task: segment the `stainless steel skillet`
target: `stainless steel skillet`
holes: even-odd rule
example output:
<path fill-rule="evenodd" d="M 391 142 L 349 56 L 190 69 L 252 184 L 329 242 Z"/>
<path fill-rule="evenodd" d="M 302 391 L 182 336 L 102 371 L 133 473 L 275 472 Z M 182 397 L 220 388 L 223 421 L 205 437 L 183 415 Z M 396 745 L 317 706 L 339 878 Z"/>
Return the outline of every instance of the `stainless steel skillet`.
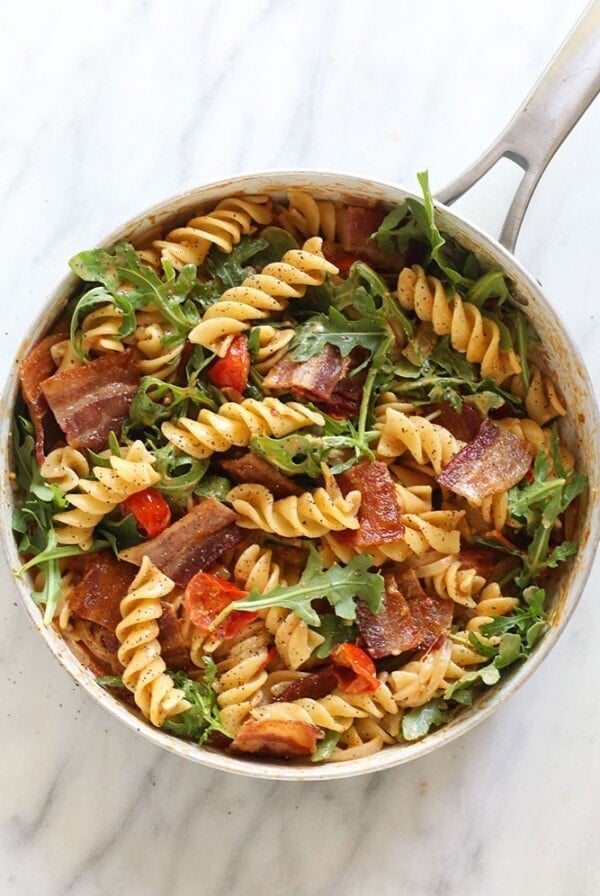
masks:
<path fill-rule="evenodd" d="M 519 111 L 499 138 L 473 166 L 439 194 L 438 223 L 441 229 L 472 250 L 490 267 L 502 268 L 514 284 L 516 297 L 523 304 L 541 338 L 543 362 L 559 384 L 570 413 L 563 432 L 582 469 L 589 477 L 591 487 L 581 509 L 577 537 L 581 552 L 553 583 L 553 627 L 527 661 L 455 721 L 417 743 L 388 748 L 373 756 L 333 765 L 317 766 L 285 765 L 265 760 L 250 760 L 219 754 L 174 738 L 148 726 L 96 684 L 90 672 L 83 668 L 54 630 L 42 626 L 39 612 L 29 597 L 28 583 L 17 580 L 28 613 L 55 655 L 79 683 L 105 708 L 156 744 L 176 754 L 211 767 L 240 774 L 271 779 L 306 780 L 331 779 L 367 773 L 409 761 L 453 740 L 483 720 L 533 672 L 556 643 L 579 599 L 589 573 L 600 534 L 600 522 L 597 504 L 600 486 L 600 421 L 593 388 L 578 350 L 537 283 L 512 255 L 519 228 L 530 198 L 543 171 L 559 145 L 600 90 L 600 0 L 594 0 Z M 139 242 L 223 198 L 233 193 L 266 193 L 283 195 L 289 186 L 303 186 L 318 198 L 356 199 L 397 204 L 413 193 L 395 185 L 357 176 L 324 171 L 295 170 L 243 175 L 199 188 L 169 200 L 145 212 L 108 237 L 104 244 L 108 246 L 120 238 Z M 449 205 L 479 179 L 502 157 L 509 157 L 525 170 L 498 242 L 448 209 Z M 40 338 L 60 312 L 77 284 L 70 276 L 59 284 L 41 318 L 32 326 L 22 346 L 20 356 Z M 9 524 L 13 498 L 9 483 L 7 458 L 2 455 L 0 489 L 3 546 L 10 566 L 16 570 L 20 565 Z M 4 408 L 13 408 L 17 390 L 14 373 L 8 381 L 4 397 Z M 10 425 L 10 414 L 3 415 L 0 436 L 7 443 Z"/>

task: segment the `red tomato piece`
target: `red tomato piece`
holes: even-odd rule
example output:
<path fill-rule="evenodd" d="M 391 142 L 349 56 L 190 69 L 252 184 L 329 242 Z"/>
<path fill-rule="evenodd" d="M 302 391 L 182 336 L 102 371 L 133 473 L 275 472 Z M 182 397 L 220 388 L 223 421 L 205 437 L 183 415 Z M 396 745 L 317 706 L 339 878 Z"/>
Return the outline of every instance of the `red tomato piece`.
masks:
<path fill-rule="evenodd" d="M 171 519 L 171 513 L 169 505 L 161 493 L 155 489 L 150 487 L 128 497 L 121 505 L 125 512 L 133 515 L 139 528 L 150 538 L 154 538 L 170 525 Z"/>
<path fill-rule="evenodd" d="M 351 268 L 354 263 L 359 260 L 357 256 L 342 251 L 330 250 L 325 250 L 324 254 L 327 260 L 338 267 L 339 273 L 342 277 L 347 278 Z"/>
<path fill-rule="evenodd" d="M 244 598 L 248 593 L 233 584 L 215 575 L 199 571 L 189 582 L 184 592 L 184 605 L 193 624 L 219 638 L 230 638 L 257 618 L 258 614 L 254 612 L 234 610 L 213 630 L 212 625 L 221 612 L 233 602 Z"/>
<path fill-rule="evenodd" d="M 374 662 L 368 654 L 354 643 L 345 642 L 337 646 L 331 653 L 330 656 L 334 663 L 341 667 L 340 684 L 343 690 L 349 693 L 371 693 L 377 690 L 380 683 L 376 677 L 376 668 Z M 350 670 L 352 677 L 343 674 L 346 669 Z"/>
<path fill-rule="evenodd" d="M 243 393 L 247 385 L 250 366 L 250 356 L 248 348 L 248 338 L 244 333 L 234 337 L 225 356 L 216 360 L 207 371 L 208 377 L 217 388 L 222 389 L 228 387 L 236 389 L 239 393 Z"/>

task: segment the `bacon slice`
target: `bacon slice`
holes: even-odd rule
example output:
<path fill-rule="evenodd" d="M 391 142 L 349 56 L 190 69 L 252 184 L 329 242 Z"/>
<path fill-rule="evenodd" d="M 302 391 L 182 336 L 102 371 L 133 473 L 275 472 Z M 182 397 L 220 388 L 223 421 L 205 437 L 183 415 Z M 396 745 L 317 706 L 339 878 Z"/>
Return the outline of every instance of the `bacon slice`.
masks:
<path fill-rule="evenodd" d="M 140 373 L 133 353 L 129 350 L 121 353 L 112 353 L 94 359 L 87 364 L 57 373 L 42 381 L 40 387 L 69 445 L 75 448 L 89 448 L 96 451 L 106 447 L 108 436 L 111 431 L 118 432 L 129 413 L 130 405 L 139 387 Z"/>
<path fill-rule="evenodd" d="M 336 385 L 329 399 L 316 402 L 317 406 L 325 413 L 337 418 L 348 419 L 356 417 L 362 397 L 364 385 L 368 371 L 364 369 L 356 374 L 352 373 L 353 369 L 357 367 L 367 353 L 362 350 L 354 351 L 350 355 L 351 367 L 340 379 Z"/>
<path fill-rule="evenodd" d="M 369 239 L 374 232 L 378 230 L 387 213 L 384 209 L 377 207 L 349 206 L 340 214 L 340 238 L 342 247 L 344 251 L 372 264 L 387 270 L 400 270 L 404 260 L 397 254 L 388 254 L 382 251 L 376 242 Z"/>
<path fill-rule="evenodd" d="M 365 603 L 357 602 L 357 624 L 361 643 L 374 660 L 389 656 L 396 656 L 407 651 L 431 647 L 442 634 L 449 631 L 453 614 L 453 602 L 427 594 L 422 588 L 413 570 L 401 573 L 384 575 L 385 589 L 381 611 L 374 615 Z"/>
<path fill-rule="evenodd" d="M 455 438 L 468 443 L 476 437 L 482 423 L 482 415 L 471 405 L 464 402 L 459 412 L 448 402 L 440 402 L 429 405 L 423 413 L 428 414 L 434 411 L 438 413 L 432 421 L 442 426 L 450 432 Z"/>
<path fill-rule="evenodd" d="M 69 605 L 72 612 L 79 617 L 99 625 L 113 632 L 121 619 L 120 604 L 135 576 L 135 570 L 125 563 L 119 562 L 110 551 L 106 550 L 72 559 L 71 564 L 76 568 L 74 561 L 78 560 L 83 573 L 80 581 L 75 587 L 69 598 Z"/>
<path fill-rule="evenodd" d="M 276 499 L 284 498 L 292 495 L 299 496 L 303 493 L 303 489 L 289 477 L 273 467 L 265 460 L 252 452 L 248 452 L 240 457 L 222 461 L 221 466 L 229 476 L 239 483 L 250 483 L 263 485 L 269 489 Z"/>
<path fill-rule="evenodd" d="M 342 491 L 344 495 L 353 490 L 359 490 L 362 496 L 361 505 L 358 513 L 359 529 L 345 531 L 338 534 L 338 539 L 344 543 L 359 546 L 377 545 L 397 541 L 404 533 L 401 510 L 392 478 L 386 465 L 381 462 L 366 462 L 354 466 L 340 475 L 338 479 Z"/>
<path fill-rule="evenodd" d="M 123 551 L 118 555 L 125 561 L 140 566 L 144 556 L 148 556 L 151 562 L 178 585 L 185 588 L 192 577 L 198 572 L 206 569 L 226 550 L 245 538 L 245 533 L 234 524 L 236 514 L 214 498 L 205 498 L 188 513 L 153 539 Z"/>
<path fill-rule="evenodd" d="M 289 702 L 303 698 L 320 699 L 331 693 L 339 685 L 339 679 L 334 666 L 328 665 L 293 682 L 274 698 L 274 702 Z"/>
<path fill-rule="evenodd" d="M 327 343 L 322 352 L 306 361 L 295 361 L 285 356 L 270 369 L 263 381 L 264 388 L 274 392 L 286 392 L 290 391 L 299 396 L 316 401 L 329 399 L 340 380 L 352 364 L 349 358 L 342 358 L 338 350 Z"/>
<path fill-rule="evenodd" d="M 478 503 L 488 496 L 505 491 L 520 481 L 525 475 L 531 463 L 533 451 L 530 445 L 518 436 L 499 428 L 487 418 L 481 425 L 475 438 L 456 454 L 438 477 L 437 481 L 455 493 Z"/>
<path fill-rule="evenodd" d="M 161 647 L 161 654 L 169 670 L 176 671 L 182 670 L 187 671 L 194 668 L 190 655 L 189 648 L 186 644 L 182 633 L 182 623 L 173 605 L 165 601 L 161 601 L 162 614 L 158 620 L 159 630 L 159 640 Z"/>
<path fill-rule="evenodd" d="M 476 573 L 481 576 L 488 582 L 491 577 L 492 573 L 499 561 L 499 556 L 495 551 L 483 548 L 469 548 L 461 551 L 457 558 L 459 561 L 462 569 L 475 569 Z"/>
<path fill-rule="evenodd" d="M 315 751 L 318 741 L 323 735 L 322 730 L 316 726 L 303 721 L 291 720 L 265 719 L 267 720 L 248 720 L 241 727 L 231 745 L 232 750 L 241 752 L 254 753 L 286 757 L 303 756 L 310 756 Z"/>
<path fill-rule="evenodd" d="M 45 456 L 45 442 L 51 438 L 55 429 L 57 437 L 59 432 L 40 384 L 55 372 L 56 367 L 51 354 L 52 347 L 66 338 L 68 331 L 66 324 L 54 333 L 49 335 L 36 344 L 19 365 L 18 373 L 22 394 L 28 408 L 31 420 L 33 424 L 36 436 L 36 458 L 39 464 L 43 463 Z"/>

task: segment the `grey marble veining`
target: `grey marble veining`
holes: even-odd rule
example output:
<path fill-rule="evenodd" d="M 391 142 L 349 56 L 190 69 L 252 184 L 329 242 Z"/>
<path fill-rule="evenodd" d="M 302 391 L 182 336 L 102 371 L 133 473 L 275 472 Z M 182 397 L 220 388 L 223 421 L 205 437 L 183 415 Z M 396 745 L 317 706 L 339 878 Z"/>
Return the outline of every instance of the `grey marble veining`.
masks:
<path fill-rule="evenodd" d="M 174 193 L 235 172 L 296 166 L 334 168 L 415 184 L 415 172 L 429 166 L 432 183 L 440 187 L 480 153 L 510 117 L 585 3 L 454 0 L 447 2 L 239 0 L 216 2 L 113 0 L 34 2 L 0 7 L 0 203 L 4 292 L 0 313 L 0 373 L 6 374 L 23 331 L 67 268 L 66 261 L 140 210 Z M 5 896 L 171 896 L 176 893 L 212 896 L 399 896 L 539 896 L 593 896 L 600 891 L 600 714 L 596 711 L 600 663 L 599 564 L 560 643 L 532 678 L 491 718 L 458 741 L 413 763 L 369 777 L 322 783 L 273 783 L 225 775 L 164 754 L 106 714 L 75 686 L 32 628 L 4 564 L 0 608 L 0 689 L 3 720 L 0 737 L 0 892 Z M 545 174 L 526 219 L 516 253 L 540 280 L 580 346 L 595 382 L 600 382 L 600 330 L 596 273 L 600 222 L 600 107 L 597 103 L 582 120 Z M 500 186 L 464 202 L 473 220 L 496 220 L 496 202 L 508 201 Z"/>

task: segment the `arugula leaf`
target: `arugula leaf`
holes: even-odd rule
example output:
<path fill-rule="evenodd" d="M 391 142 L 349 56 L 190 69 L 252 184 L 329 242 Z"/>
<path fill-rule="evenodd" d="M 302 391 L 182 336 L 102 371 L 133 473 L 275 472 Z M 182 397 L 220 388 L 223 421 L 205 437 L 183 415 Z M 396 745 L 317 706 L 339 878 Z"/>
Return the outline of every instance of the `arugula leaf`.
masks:
<path fill-rule="evenodd" d="M 269 238 L 261 234 L 260 238 L 244 235 L 230 253 L 226 253 L 212 246 L 205 262 L 205 266 L 210 278 L 204 282 L 197 281 L 190 293 L 190 297 L 201 311 L 205 311 L 212 304 L 228 289 L 240 285 L 247 276 L 255 272 L 255 266 L 250 267 L 247 263 L 252 259 L 255 265 L 260 266 L 256 258 L 260 253 L 267 252 L 270 246 Z"/>
<path fill-rule="evenodd" d="M 316 749 L 310 758 L 312 762 L 318 762 L 325 761 L 330 758 L 336 747 L 341 735 L 339 732 L 331 731 L 326 731 L 324 736 L 319 743 Z"/>
<path fill-rule="evenodd" d="M 375 430 L 366 432 L 361 440 L 351 421 L 344 421 L 346 434 L 313 436 L 314 435 L 296 433 L 286 437 L 278 438 L 263 436 L 252 436 L 250 443 L 250 450 L 264 458 L 275 467 L 290 475 L 307 475 L 313 478 L 319 477 L 321 473 L 321 464 L 325 461 L 335 475 L 340 473 L 364 457 L 373 460 L 374 454 L 368 447 L 368 443 L 378 437 L 379 433 Z"/>
<path fill-rule="evenodd" d="M 449 716 L 449 710 L 446 703 L 441 698 L 433 698 L 423 705 L 410 710 L 403 715 L 402 720 L 402 737 L 407 741 L 412 741 L 417 740 L 425 736 L 432 727 L 439 727 L 447 721 Z"/>
<path fill-rule="evenodd" d="M 176 508 L 182 510 L 186 508 L 188 500 L 195 491 L 208 470 L 210 461 L 208 458 L 202 459 L 197 459 L 185 454 L 178 453 L 172 444 L 168 443 L 164 447 L 152 450 L 156 459 L 154 466 L 161 477 L 155 488 L 162 493 L 171 505 Z"/>
<path fill-rule="evenodd" d="M 102 687 L 117 688 L 124 688 L 125 686 L 123 682 L 122 676 L 110 675 L 104 675 L 96 678 L 96 682 Z"/>
<path fill-rule="evenodd" d="M 357 635 L 357 630 L 355 626 L 344 621 L 333 613 L 328 613 L 321 616 L 318 633 L 326 639 L 313 650 L 312 656 L 319 659 L 325 659 L 337 645 L 347 642 L 355 642 Z"/>
<path fill-rule="evenodd" d="M 319 615 L 312 606 L 313 600 L 326 599 L 340 618 L 352 621 L 356 618 L 356 600 L 360 599 L 366 602 L 373 613 L 380 612 L 384 583 L 381 574 L 368 571 L 374 560 L 369 554 L 356 555 L 346 567 L 336 563 L 324 570 L 318 552 L 311 546 L 306 567 L 298 583 L 292 586 L 279 586 L 263 594 L 255 588 L 244 598 L 229 604 L 212 623 L 214 629 L 234 610 L 258 610 L 276 606 L 288 608 L 311 626 L 319 627 L 321 623 Z"/>
<path fill-rule="evenodd" d="M 369 320 L 361 319 L 357 321 L 351 320 L 335 308 L 331 307 L 327 316 L 323 314 L 314 315 L 298 328 L 288 348 L 288 356 L 294 361 L 306 361 L 323 351 L 327 344 L 337 347 L 342 357 L 346 357 L 356 348 L 365 348 L 372 355 L 389 332 L 386 326 L 376 318 Z"/>
<path fill-rule="evenodd" d="M 230 480 L 223 476 L 216 475 L 212 475 L 201 480 L 194 490 L 195 495 L 206 497 L 212 497 L 220 501 L 224 501 L 232 487 Z"/>
<path fill-rule="evenodd" d="M 201 407 L 206 407 L 216 411 L 217 403 L 210 388 L 199 383 L 194 379 L 187 387 L 179 387 L 152 376 L 143 376 L 135 396 L 131 404 L 129 416 L 124 425 L 124 432 L 127 434 L 138 429 L 145 429 L 158 426 L 162 422 L 175 417 L 188 416 Z"/>
<path fill-rule="evenodd" d="M 182 691 L 185 698 L 191 704 L 190 708 L 179 714 L 164 721 L 161 727 L 165 730 L 179 736 L 197 740 L 199 744 L 204 743 L 214 732 L 218 732 L 230 739 L 234 737 L 222 723 L 217 701 L 217 695 L 213 687 L 217 672 L 216 664 L 212 658 L 204 657 L 205 669 L 203 680 L 197 681 L 189 678 L 184 671 L 169 672 L 176 687 Z"/>
<path fill-rule="evenodd" d="M 117 558 L 120 551 L 139 544 L 147 539 L 139 532 L 135 518 L 132 514 L 128 514 L 121 518 L 108 516 L 103 519 L 94 532 L 110 547 Z"/>

